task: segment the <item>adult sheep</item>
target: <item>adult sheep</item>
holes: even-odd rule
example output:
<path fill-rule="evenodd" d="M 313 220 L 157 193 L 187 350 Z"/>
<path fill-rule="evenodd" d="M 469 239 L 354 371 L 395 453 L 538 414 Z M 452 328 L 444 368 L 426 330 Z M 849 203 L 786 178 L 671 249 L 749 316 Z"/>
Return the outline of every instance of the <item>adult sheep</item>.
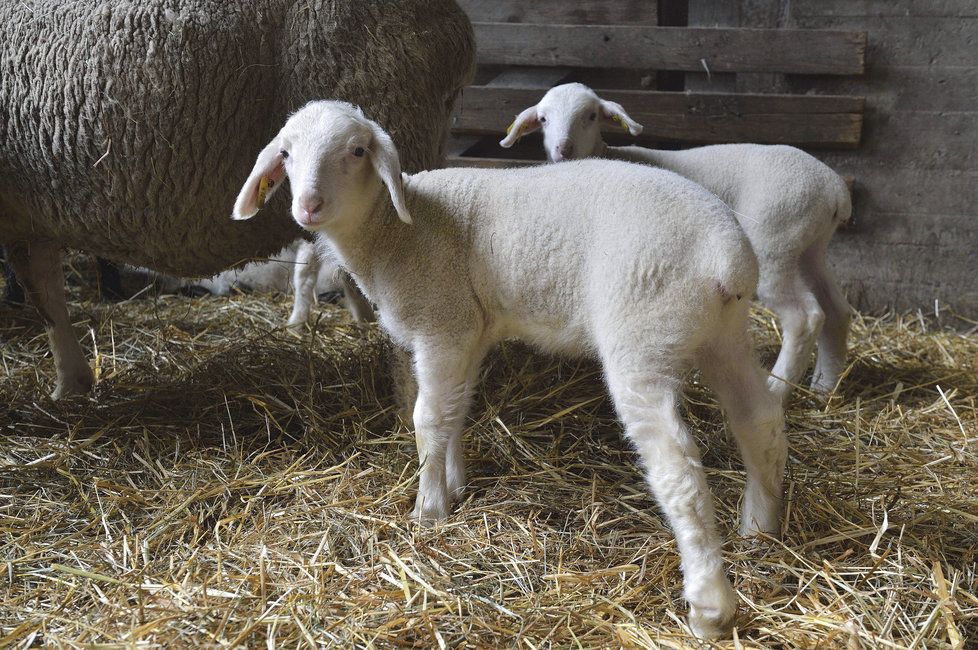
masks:
<path fill-rule="evenodd" d="M 298 235 L 282 198 L 269 203 L 274 218 L 234 225 L 225 218 L 241 178 L 251 168 L 253 152 L 273 136 L 290 111 L 319 96 L 339 97 L 364 106 L 391 132 L 410 170 L 435 167 L 442 158 L 449 114 L 457 94 L 471 74 L 475 46 L 470 23 L 453 0 L 264 0 L 248 3 L 227 3 L 216 0 L 151 0 L 139 3 L 122 0 L 40 0 L 0 4 L 0 210 L 0 240 L 47 327 L 57 372 L 54 398 L 90 390 L 93 374 L 72 330 L 65 302 L 60 256 L 61 246 L 89 251 L 114 260 L 180 276 L 206 276 L 281 249 Z"/>

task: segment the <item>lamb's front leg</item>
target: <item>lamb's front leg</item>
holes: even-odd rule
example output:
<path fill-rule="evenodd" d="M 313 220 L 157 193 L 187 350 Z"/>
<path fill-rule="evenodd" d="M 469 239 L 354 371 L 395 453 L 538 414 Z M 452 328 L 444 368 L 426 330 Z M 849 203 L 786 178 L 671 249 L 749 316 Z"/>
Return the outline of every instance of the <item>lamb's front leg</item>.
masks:
<path fill-rule="evenodd" d="M 418 394 L 413 415 L 417 447 L 421 466 L 419 488 L 415 507 L 411 516 L 424 522 L 432 522 L 445 518 L 464 481 L 464 465 L 461 455 L 460 438 L 471 400 L 472 386 L 469 379 L 481 362 L 481 357 L 470 347 L 459 347 L 457 342 L 443 342 L 416 346 L 414 354 L 415 371 L 418 384 Z"/>
<path fill-rule="evenodd" d="M 322 262 L 314 244 L 310 242 L 302 241 L 298 246 L 293 274 L 294 300 L 293 309 L 287 323 L 287 327 L 300 327 L 304 325 L 310 320 L 311 310 L 316 301 L 316 286 Z"/>

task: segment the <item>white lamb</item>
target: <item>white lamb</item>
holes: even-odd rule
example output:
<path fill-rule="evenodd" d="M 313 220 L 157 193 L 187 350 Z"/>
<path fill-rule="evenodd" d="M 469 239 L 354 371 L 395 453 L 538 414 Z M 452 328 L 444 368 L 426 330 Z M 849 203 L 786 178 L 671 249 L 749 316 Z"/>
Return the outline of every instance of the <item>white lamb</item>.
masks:
<path fill-rule="evenodd" d="M 748 299 L 756 285 L 756 262 L 746 239 L 726 206 L 699 186 L 670 172 L 613 161 L 589 161 L 526 169 L 490 170 L 448 169 L 402 177 L 394 144 L 386 133 L 351 104 L 319 100 L 297 111 L 261 153 L 234 206 L 233 219 L 247 219 L 260 210 L 259 189 L 270 178 L 290 177 L 293 219 L 318 235 L 379 309 L 380 324 L 413 355 L 418 391 L 413 417 L 422 472 L 413 516 L 425 521 L 444 519 L 466 483 L 460 438 L 484 354 L 503 338 L 519 337 L 551 352 L 595 357 L 602 362 L 611 397 L 645 468 L 645 476 L 677 539 L 694 633 L 713 638 L 729 632 L 738 600 L 724 573 L 713 507 L 698 449 L 677 408 L 684 370 L 697 363 L 728 413 L 748 472 L 740 526 L 743 534 L 778 534 L 786 448 L 780 402 L 765 386 L 765 374 L 754 359 L 747 337 Z"/>
<path fill-rule="evenodd" d="M 818 352 L 811 388 L 824 393 L 834 389 L 845 367 L 850 307 L 826 263 L 826 250 L 838 225 L 848 220 L 851 212 L 850 194 L 843 180 L 827 166 L 800 149 L 778 145 L 731 144 L 701 147 L 682 151 L 654 150 L 635 146 L 609 147 L 601 139 L 600 124 L 614 121 L 636 136 L 643 128 L 629 117 L 619 104 L 601 99 L 592 89 L 576 82 L 551 88 L 537 104 L 520 112 L 501 145 L 511 147 L 520 136 L 542 128 L 546 153 L 550 161 L 600 157 L 648 164 L 673 171 L 702 185 L 731 207 L 750 241 L 759 262 L 758 298 L 778 315 L 783 329 L 783 345 L 768 382 L 785 402 L 808 365 L 817 338 Z"/>
<path fill-rule="evenodd" d="M 375 318 L 372 308 L 349 278 L 328 255 L 324 257 L 313 242 L 297 240 L 268 259 L 251 262 L 240 268 L 226 270 L 209 278 L 197 279 L 180 278 L 143 269 L 135 269 L 142 274 L 148 275 L 163 292 L 171 293 L 188 288 L 199 287 L 214 295 L 224 296 L 229 295 L 236 289 L 265 293 L 279 292 L 284 293 L 294 292 L 293 308 L 286 324 L 290 327 L 300 327 L 310 321 L 313 307 L 316 303 L 318 294 L 334 291 L 342 291 L 344 304 L 353 315 L 354 320 L 362 322 L 372 322 Z"/>

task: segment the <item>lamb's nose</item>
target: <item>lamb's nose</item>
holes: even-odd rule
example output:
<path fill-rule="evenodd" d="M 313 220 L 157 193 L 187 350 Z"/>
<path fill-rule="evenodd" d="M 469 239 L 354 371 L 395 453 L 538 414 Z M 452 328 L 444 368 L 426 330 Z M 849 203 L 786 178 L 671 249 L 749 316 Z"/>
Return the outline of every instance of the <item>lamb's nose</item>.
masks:
<path fill-rule="evenodd" d="M 555 151 L 555 159 L 559 161 L 573 157 L 574 148 L 573 144 L 565 141 L 558 144 Z"/>
<path fill-rule="evenodd" d="M 299 204 L 301 209 L 306 213 L 310 215 L 318 213 L 321 209 L 323 205 L 323 201 L 321 197 L 317 195 L 308 195 L 300 198 Z"/>

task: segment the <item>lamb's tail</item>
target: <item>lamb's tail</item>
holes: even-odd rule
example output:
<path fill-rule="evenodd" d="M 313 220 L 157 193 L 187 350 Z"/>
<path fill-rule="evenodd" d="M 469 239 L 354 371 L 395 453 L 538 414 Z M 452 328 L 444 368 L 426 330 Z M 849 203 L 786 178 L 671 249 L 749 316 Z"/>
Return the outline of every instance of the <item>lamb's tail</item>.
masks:
<path fill-rule="evenodd" d="M 710 259 L 711 273 L 716 280 L 716 290 L 725 304 L 732 299 L 749 301 L 756 295 L 758 280 L 758 264 L 757 259 L 748 239 L 734 219 L 729 220 L 735 226 L 719 237 L 711 248 L 717 253 Z"/>
<path fill-rule="evenodd" d="M 838 182 L 837 201 L 834 222 L 837 228 L 838 227 L 849 222 L 852 214 L 852 200 L 850 188 L 846 182 L 842 177 L 837 176 Z"/>

